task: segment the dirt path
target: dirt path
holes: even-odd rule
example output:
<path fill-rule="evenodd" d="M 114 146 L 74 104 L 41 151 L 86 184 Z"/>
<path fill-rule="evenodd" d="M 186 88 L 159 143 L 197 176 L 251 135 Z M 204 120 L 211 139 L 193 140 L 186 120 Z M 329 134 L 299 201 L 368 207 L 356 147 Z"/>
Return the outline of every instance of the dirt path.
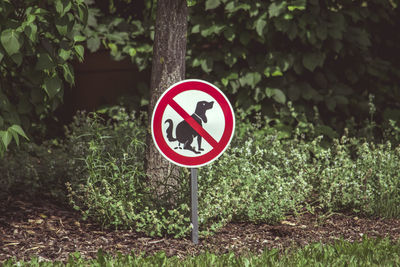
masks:
<path fill-rule="evenodd" d="M 45 260 L 65 260 L 71 252 L 79 251 L 83 256 L 88 258 L 96 256 L 97 251 L 101 248 L 105 251 L 111 253 L 118 251 L 125 254 L 129 253 L 133 250 L 137 252 L 152 253 L 163 250 L 168 255 L 176 255 L 181 256 L 198 254 L 203 251 L 211 251 L 217 253 L 232 251 L 239 253 L 250 251 L 257 253 L 262 251 L 266 248 L 285 248 L 293 246 L 302 246 L 315 242 L 329 242 L 341 238 L 351 241 L 361 240 L 363 236 L 374 237 L 388 237 L 395 240 L 400 239 L 400 219 L 386 219 L 360 218 L 354 216 L 338 214 L 322 219 L 315 215 L 307 214 L 297 217 L 290 216 L 284 221 L 277 225 L 238 223 L 232 223 L 226 226 L 213 236 L 201 239 L 198 246 L 191 245 L 190 239 L 150 238 L 132 231 L 102 231 L 93 224 L 79 220 L 79 214 L 46 201 L 30 201 L 19 198 L 9 198 L 7 201 L 0 203 L 0 263 L 11 257 L 28 260 L 33 256 L 38 256 Z"/>

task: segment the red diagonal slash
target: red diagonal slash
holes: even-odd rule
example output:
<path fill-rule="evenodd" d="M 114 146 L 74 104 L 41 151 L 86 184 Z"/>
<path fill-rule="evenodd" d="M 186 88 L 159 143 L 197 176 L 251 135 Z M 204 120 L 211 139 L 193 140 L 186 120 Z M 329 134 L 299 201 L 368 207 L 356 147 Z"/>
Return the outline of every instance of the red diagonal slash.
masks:
<path fill-rule="evenodd" d="M 181 106 L 172 99 L 170 99 L 168 103 L 188 124 L 214 148 L 218 145 L 218 143 L 208 132 L 204 130 L 204 128 L 187 113 Z"/>

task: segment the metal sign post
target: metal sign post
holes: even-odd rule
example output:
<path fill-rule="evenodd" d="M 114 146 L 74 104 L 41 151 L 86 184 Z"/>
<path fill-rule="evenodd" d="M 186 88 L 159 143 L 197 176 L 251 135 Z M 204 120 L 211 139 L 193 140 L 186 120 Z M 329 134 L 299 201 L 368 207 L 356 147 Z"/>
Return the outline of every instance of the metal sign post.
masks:
<path fill-rule="evenodd" d="M 191 168 L 191 212 L 192 232 L 192 241 L 194 244 L 198 244 L 198 239 L 199 235 L 198 230 L 198 181 L 197 183 L 198 169 L 196 168 Z"/>

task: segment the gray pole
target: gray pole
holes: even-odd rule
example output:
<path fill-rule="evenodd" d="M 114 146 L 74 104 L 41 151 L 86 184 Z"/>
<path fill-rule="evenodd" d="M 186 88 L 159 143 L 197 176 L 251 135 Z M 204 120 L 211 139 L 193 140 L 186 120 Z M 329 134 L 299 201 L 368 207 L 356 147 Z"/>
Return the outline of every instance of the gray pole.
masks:
<path fill-rule="evenodd" d="M 196 168 L 191 168 L 191 220 L 193 228 L 192 229 L 192 241 L 194 244 L 198 244 L 198 215 L 198 182 L 197 184 L 198 169 Z"/>

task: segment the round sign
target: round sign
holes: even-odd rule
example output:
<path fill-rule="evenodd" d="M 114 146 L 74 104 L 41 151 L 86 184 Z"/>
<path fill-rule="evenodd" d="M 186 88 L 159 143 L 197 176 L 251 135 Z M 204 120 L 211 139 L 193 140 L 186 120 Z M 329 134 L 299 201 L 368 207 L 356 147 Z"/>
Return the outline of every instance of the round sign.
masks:
<path fill-rule="evenodd" d="M 210 163 L 219 157 L 227 148 L 233 136 L 235 126 L 235 122 L 233 110 L 226 96 L 215 86 L 205 81 L 193 79 L 178 82 L 167 89 L 160 98 L 155 106 L 151 123 L 152 134 L 153 140 L 157 148 L 163 156 L 173 163 L 183 167 L 199 167 Z"/>

